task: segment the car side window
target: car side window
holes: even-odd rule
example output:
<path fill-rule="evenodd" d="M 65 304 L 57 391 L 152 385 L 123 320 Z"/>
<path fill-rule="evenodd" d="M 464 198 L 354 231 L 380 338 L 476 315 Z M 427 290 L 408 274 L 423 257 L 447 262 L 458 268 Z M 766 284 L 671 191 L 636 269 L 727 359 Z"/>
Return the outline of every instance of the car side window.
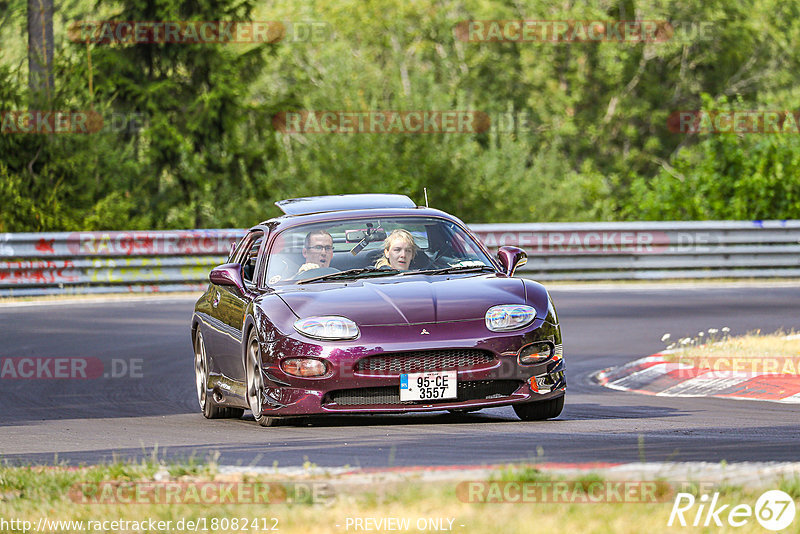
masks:
<path fill-rule="evenodd" d="M 257 231 L 248 236 L 248 242 L 242 247 L 242 251 L 236 261 L 242 266 L 242 277 L 244 282 L 249 285 L 255 285 L 256 270 L 259 251 L 264 237 L 263 232 Z"/>
<path fill-rule="evenodd" d="M 258 258 L 258 254 L 263 237 L 263 235 L 256 238 L 252 243 L 242 264 L 242 270 L 243 280 L 247 283 L 253 284 L 256 271 L 256 267 Z"/>

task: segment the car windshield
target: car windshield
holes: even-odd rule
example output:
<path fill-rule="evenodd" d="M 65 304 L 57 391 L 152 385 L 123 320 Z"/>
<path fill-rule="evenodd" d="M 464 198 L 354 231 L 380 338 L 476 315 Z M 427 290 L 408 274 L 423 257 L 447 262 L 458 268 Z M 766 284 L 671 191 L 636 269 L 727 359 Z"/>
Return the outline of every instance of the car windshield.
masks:
<path fill-rule="evenodd" d="M 290 228 L 277 235 L 270 247 L 267 268 L 267 282 L 270 286 L 321 281 L 338 281 L 359 278 L 393 276 L 412 274 L 434 274 L 438 272 L 476 272 L 494 270 L 493 264 L 471 237 L 452 221 L 433 217 L 387 217 L 340 220 L 311 224 Z"/>

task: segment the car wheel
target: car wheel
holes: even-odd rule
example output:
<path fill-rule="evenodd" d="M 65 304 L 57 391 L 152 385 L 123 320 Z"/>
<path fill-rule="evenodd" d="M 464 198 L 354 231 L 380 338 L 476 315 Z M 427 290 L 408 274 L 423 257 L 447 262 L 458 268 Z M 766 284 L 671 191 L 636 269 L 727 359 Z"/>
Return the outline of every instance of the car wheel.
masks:
<path fill-rule="evenodd" d="M 209 419 L 222 418 L 239 418 L 243 413 L 243 409 L 224 407 L 218 406 L 214 400 L 213 395 L 209 395 L 209 389 L 208 384 L 209 372 L 208 359 L 202 333 L 198 330 L 195 336 L 195 366 L 196 388 L 199 406 L 204 416 Z"/>
<path fill-rule="evenodd" d="M 247 400 L 256 422 L 263 427 L 275 426 L 278 418 L 266 416 L 262 414 L 262 396 L 264 388 L 263 374 L 261 368 L 262 360 L 260 346 L 255 328 L 251 330 L 248 341 L 245 366 L 247 386 Z"/>
<path fill-rule="evenodd" d="M 557 398 L 538 402 L 513 405 L 514 411 L 521 420 L 526 421 L 533 421 L 550 419 L 558 416 L 562 411 L 564 404 L 565 396 L 563 395 Z"/>

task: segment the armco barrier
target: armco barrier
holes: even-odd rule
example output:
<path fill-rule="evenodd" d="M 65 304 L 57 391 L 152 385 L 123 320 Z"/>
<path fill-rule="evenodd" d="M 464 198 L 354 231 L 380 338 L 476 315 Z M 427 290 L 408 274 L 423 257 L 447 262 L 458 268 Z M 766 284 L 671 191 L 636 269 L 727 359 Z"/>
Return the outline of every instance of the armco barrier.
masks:
<path fill-rule="evenodd" d="M 542 280 L 592 280 L 627 279 L 800 277 L 800 220 L 782 221 L 724 221 L 690 222 L 481 224 L 469 226 L 493 252 L 502 245 L 518 246 L 528 251 L 529 261 L 518 274 Z M 246 230 L 225 229 L 221 230 L 102 232 L 0 234 L 0 296 L 117 292 L 161 292 L 181 290 L 199 290 L 205 287 L 209 270 L 224 261 L 232 243 L 243 235 Z"/>
<path fill-rule="evenodd" d="M 222 230 L 102 232 L 0 234 L 0 296 L 16 296 L 81 293 L 146 292 L 158 292 L 202 289 L 207 282 L 208 272 L 215 266 L 225 261 L 232 242 L 244 235 L 245 230 Z"/>
<path fill-rule="evenodd" d="M 498 224 L 469 226 L 491 250 L 504 245 L 520 246 L 529 254 L 528 262 L 520 271 L 520 275 L 543 280 L 676 279 L 726 278 L 800 277 L 800 220 L 726 221 L 570 223 Z"/>

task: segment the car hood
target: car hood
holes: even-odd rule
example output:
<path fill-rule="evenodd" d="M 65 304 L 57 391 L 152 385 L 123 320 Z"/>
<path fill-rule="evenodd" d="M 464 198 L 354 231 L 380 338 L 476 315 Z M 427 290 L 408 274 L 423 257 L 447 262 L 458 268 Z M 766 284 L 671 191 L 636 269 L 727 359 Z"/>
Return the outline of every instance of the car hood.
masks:
<path fill-rule="evenodd" d="M 441 276 L 406 276 L 400 282 L 396 277 L 353 280 L 346 283 L 314 283 L 291 287 L 280 292 L 280 296 L 299 318 L 327 315 L 345 316 L 362 326 L 383 325 L 414 324 L 483 319 L 488 308 L 500 304 L 525 304 L 525 287 L 522 280 L 493 275 L 460 277 L 453 278 Z M 540 313 L 546 313 L 546 300 L 545 307 Z"/>

